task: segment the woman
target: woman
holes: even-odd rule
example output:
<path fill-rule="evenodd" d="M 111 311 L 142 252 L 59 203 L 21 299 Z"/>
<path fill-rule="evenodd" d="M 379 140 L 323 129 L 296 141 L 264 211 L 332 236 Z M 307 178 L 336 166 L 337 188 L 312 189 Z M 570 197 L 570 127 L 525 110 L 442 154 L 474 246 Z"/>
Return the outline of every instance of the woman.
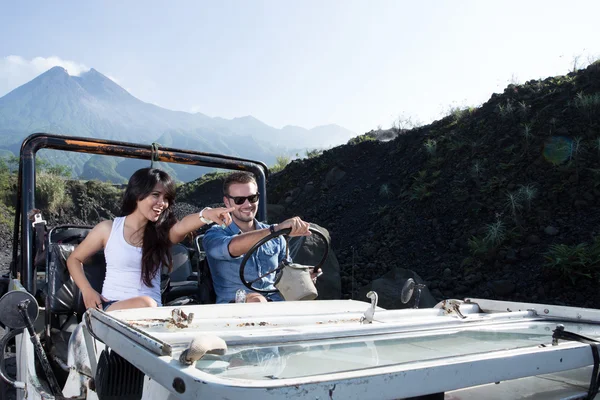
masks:
<path fill-rule="evenodd" d="M 175 184 L 167 173 L 159 169 L 145 168 L 135 172 L 130 179 L 124 194 L 122 204 L 122 217 L 100 222 L 74 250 L 66 262 L 71 275 L 81 292 L 86 308 L 98 308 L 106 311 L 130 308 L 155 307 L 161 304 L 160 279 L 161 266 L 172 268 L 171 245 L 180 242 L 189 233 L 194 231 L 207 223 L 231 224 L 230 212 L 234 208 L 205 208 L 199 213 L 190 214 L 178 222 L 172 211 L 175 194 Z M 105 249 L 106 267 L 106 274 L 101 295 L 92 288 L 83 271 L 83 261 L 101 249 Z"/>

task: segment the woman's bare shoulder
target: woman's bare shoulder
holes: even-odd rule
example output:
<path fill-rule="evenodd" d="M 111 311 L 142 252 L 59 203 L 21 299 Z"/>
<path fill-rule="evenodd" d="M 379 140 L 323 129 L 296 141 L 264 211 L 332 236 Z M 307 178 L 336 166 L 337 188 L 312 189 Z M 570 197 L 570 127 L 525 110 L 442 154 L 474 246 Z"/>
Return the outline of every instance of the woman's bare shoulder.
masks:
<path fill-rule="evenodd" d="M 109 236 L 112 229 L 113 224 L 113 220 L 105 220 L 100 222 L 94 227 L 90 233 L 91 234 L 98 235 L 103 237 L 107 237 Z"/>

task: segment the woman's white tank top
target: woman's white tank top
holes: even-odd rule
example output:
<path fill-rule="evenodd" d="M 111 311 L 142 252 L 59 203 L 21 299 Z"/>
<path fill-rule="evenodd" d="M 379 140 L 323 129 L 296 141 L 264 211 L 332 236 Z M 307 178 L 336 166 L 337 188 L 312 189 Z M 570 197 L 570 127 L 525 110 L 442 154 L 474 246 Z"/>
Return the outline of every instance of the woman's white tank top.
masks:
<path fill-rule="evenodd" d="M 125 300 L 134 297 L 146 295 L 154 299 L 161 307 L 160 278 L 160 270 L 152 280 L 153 287 L 149 287 L 144 284 L 141 278 L 141 270 L 142 248 L 133 246 L 127 242 L 124 237 L 124 227 L 125 217 L 116 217 L 113 222 L 111 232 L 105 248 L 106 273 L 102 291 L 102 295 L 109 300 Z"/>

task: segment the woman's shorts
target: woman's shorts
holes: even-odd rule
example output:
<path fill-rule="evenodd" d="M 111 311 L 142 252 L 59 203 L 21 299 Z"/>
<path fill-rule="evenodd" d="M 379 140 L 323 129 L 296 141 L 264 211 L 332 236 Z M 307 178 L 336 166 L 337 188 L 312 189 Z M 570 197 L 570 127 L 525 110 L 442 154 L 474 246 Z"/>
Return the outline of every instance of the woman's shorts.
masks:
<path fill-rule="evenodd" d="M 113 304 L 117 302 L 117 300 L 113 300 L 105 301 L 103 299 L 102 304 L 102 310 L 105 311 Z"/>

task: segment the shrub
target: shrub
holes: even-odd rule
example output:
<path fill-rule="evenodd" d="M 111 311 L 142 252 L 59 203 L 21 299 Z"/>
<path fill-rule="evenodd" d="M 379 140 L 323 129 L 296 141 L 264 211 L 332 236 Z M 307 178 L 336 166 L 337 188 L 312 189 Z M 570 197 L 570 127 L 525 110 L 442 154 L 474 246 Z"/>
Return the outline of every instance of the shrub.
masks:
<path fill-rule="evenodd" d="M 492 250 L 498 248 L 503 243 L 506 238 L 506 230 L 505 225 L 501 220 L 497 220 L 496 222 L 486 225 L 486 231 L 484 237 L 478 237 L 474 236 L 468 240 L 468 245 L 473 255 L 480 255 L 485 254 Z"/>
<path fill-rule="evenodd" d="M 380 186 L 379 195 L 382 197 L 389 198 L 392 193 L 390 188 L 388 184 L 383 184 Z"/>
<path fill-rule="evenodd" d="M 406 131 L 417 128 L 423 125 L 423 123 L 417 119 L 413 120 L 412 116 L 407 116 L 401 113 L 392 125 L 392 130 L 398 133 L 406 132 Z M 378 131 L 381 131 L 380 127 L 378 127 Z"/>
<path fill-rule="evenodd" d="M 485 240 L 484 238 L 476 237 L 477 236 L 472 236 L 468 241 L 468 245 L 473 255 L 481 255 L 486 253 L 490 250 L 490 246 L 489 245 Z"/>
<path fill-rule="evenodd" d="M 9 167 L 3 159 L 0 159 L 0 190 L 1 202 L 8 206 L 14 206 L 12 203 L 12 196 L 10 195 L 13 191 L 13 187 L 16 182 L 16 175 L 11 173 Z"/>
<path fill-rule="evenodd" d="M 524 117 L 528 114 L 529 110 L 530 107 L 523 101 L 522 101 L 518 103 L 518 105 L 519 113 Z"/>
<path fill-rule="evenodd" d="M 71 168 L 70 168 L 64 165 L 53 165 L 45 168 L 45 171 L 51 174 L 68 178 L 72 177 L 72 173 Z"/>
<path fill-rule="evenodd" d="M 372 131 L 367 133 L 350 139 L 347 144 L 350 145 L 355 145 L 363 142 L 370 141 L 375 141 L 377 133 Z"/>
<path fill-rule="evenodd" d="M 546 253 L 544 253 L 544 257 L 547 261 L 545 266 L 556 270 L 564 277 L 568 277 L 573 284 L 577 278 L 582 277 L 590 279 L 596 276 L 600 267 L 600 236 L 597 236 L 592 244 L 582 243 L 571 246 L 563 244 L 559 244 L 551 245 Z"/>
<path fill-rule="evenodd" d="M 485 240 L 493 246 L 496 247 L 503 243 L 506 237 L 506 231 L 504 223 L 499 220 L 487 226 Z"/>
<path fill-rule="evenodd" d="M 435 157 L 437 148 L 437 141 L 433 139 L 428 139 L 424 142 L 424 146 L 426 150 L 426 151 L 431 157 Z"/>
<path fill-rule="evenodd" d="M 456 123 L 460 122 L 464 117 L 474 113 L 477 109 L 473 107 L 451 107 L 449 111 L 449 115 L 451 115 Z"/>
<path fill-rule="evenodd" d="M 537 196 L 537 188 L 536 188 L 532 185 L 522 185 L 519 190 L 518 193 L 521 198 L 526 202 L 527 206 L 527 210 L 530 211 L 531 209 L 531 203 L 533 199 Z"/>
<path fill-rule="evenodd" d="M 0 158 L 0 174 L 5 174 L 10 172 L 9 166 L 8 165 L 5 160 Z"/>
<path fill-rule="evenodd" d="M 437 183 L 437 178 L 440 176 L 441 172 L 440 170 L 434 171 L 430 176 L 426 170 L 421 170 L 414 178 L 413 176 L 414 181 L 411 187 L 412 192 L 411 197 L 414 200 L 422 200 L 429 197 L 433 194 L 432 189 Z"/>
<path fill-rule="evenodd" d="M 411 198 L 415 200 L 423 200 L 428 197 L 430 197 L 433 193 L 431 190 L 431 185 L 427 183 L 421 183 L 413 185 Z"/>
<path fill-rule="evenodd" d="M 97 180 L 91 180 L 84 183 L 87 189 L 87 193 L 92 197 L 98 199 L 99 203 L 102 204 L 118 202 L 122 195 L 124 189 L 119 189 L 109 182 L 105 182 Z"/>
<path fill-rule="evenodd" d="M 507 192 L 507 198 L 505 204 L 507 209 L 509 209 L 513 217 L 513 219 L 516 225 L 519 225 L 518 218 L 518 213 L 522 208 L 522 195 L 520 191 L 515 193 Z"/>
<path fill-rule="evenodd" d="M 288 165 L 290 161 L 290 157 L 288 156 L 277 156 L 276 159 L 276 164 L 270 168 L 271 173 L 276 173 L 281 171 Z"/>
<path fill-rule="evenodd" d="M 506 119 L 507 118 L 512 117 L 514 111 L 514 107 L 509 99 L 506 103 L 505 105 L 501 104 L 498 104 L 497 108 L 498 112 L 502 118 Z"/>
<path fill-rule="evenodd" d="M 312 150 L 306 150 L 305 153 L 307 158 L 312 158 L 320 156 L 323 152 L 323 150 L 318 149 L 314 149 Z"/>
<path fill-rule="evenodd" d="M 484 171 L 484 167 L 482 166 L 482 162 L 481 162 L 477 160 L 473 164 L 471 170 L 472 175 L 477 178 L 481 176 Z"/>
<path fill-rule="evenodd" d="M 583 92 L 579 92 L 576 96 L 575 102 L 575 106 L 579 109 L 586 112 L 594 109 L 600 106 L 600 93 L 596 93 L 589 95 L 584 95 Z"/>
<path fill-rule="evenodd" d="M 36 189 L 36 201 L 40 208 L 48 210 L 50 212 L 55 213 L 62 208 L 67 208 L 71 206 L 71 200 L 68 196 L 66 190 L 66 183 L 65 178 L 55 174 L 42 171 L 37 174 Z"/>
<path fill-rule="evenodd" d="M 596 93 L 588 95 L 584 95 L 583 92 L 579 92 L 576 97 L 575 102 L 575 106 L 583 115 L 587 116 L 591 123 L 592 117 L 597 110 L 600 109 L 600 93 Z"/>

